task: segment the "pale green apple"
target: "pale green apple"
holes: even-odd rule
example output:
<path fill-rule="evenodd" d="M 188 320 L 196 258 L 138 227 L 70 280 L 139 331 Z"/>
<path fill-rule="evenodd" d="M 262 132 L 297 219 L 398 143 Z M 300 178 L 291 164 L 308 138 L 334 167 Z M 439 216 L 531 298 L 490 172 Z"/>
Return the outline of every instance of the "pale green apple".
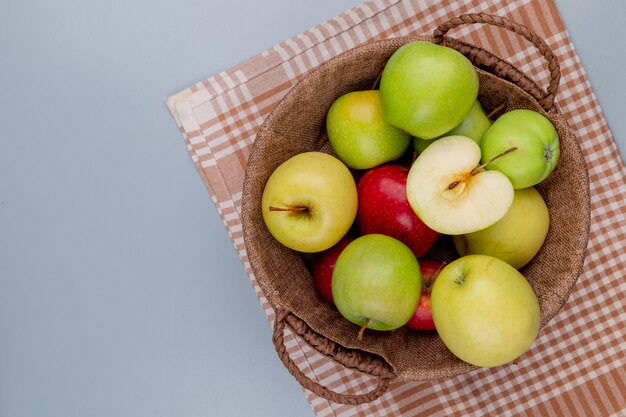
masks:
<path fill-rule="evenodd" d="M 410 142 L 410 135 L 398 128 L 387 123 L 383 118 L 380 100 L 379 90 L 368 90 L 348 93 L 335 100 L 328 111 L 326 124 L 329 141 L 338 158 L 344 162 L 348 167 L 356 169 L 368 169 L 399 158 L 405 152 Z"/>
<path fill-rule="evenodd" d="M 498 366 L 515 360 L 529 348 L 537 337 L 540 321 L 540 310 L 537 298 L 532 288 L 525 278 L 514 268 L 505 262 L 487 255 L 469 255 L 460 258 L 447 265 L 440 273 L 435 281 L 431 295 L 431 304 L 433 319 L 439 335 L 444 343 L 453 354 L 464 361 L 477 366 L 488 367 Z"/>
<path fill-rule="evenodd" d="M 477 99 L 472 106 L 469 112 L 460 124 L 449 132 L 445 133 L 442 137 L 459 135 L 468 137 L 473 140 L 479 145 L 484 134 L 489 128 L 491 126 L 491 122 L 483 110 L 480 103 Z M 413 140 L 414 149 L 418 155 L 436 139 L 427 140 L 415 137 Z"/>
<path fill-rule="evenodd" d="M 422 221 L 432 229 L 443 234 L 453 235 L 470 233 L 490 226 L 505 216 L 513 200 L 513 187 L 505 175 L 497 171 L 485 171 L 479 168 L 480 148 L 472 139 L 462 136 L 449 136 L 437 140 L 416 158 L 409 172 L 406 190 L 408 200 L 413 210 Z"/>
<path fill-rule="evenodd" d="M 454 244 L 460 256 L 475 254 L 489 255 L 505 261 L 518 270 L 525 265 L 537 254 L 544 242 L 548 232 L 550 219 L 548 209 L 542 197 L 536 189 L 530 188 L 515 190 L 513 202 L 505 216 L 493 225 L 485 229 L 469 234 L 453 236 Z"/>
<path fill-rule="evenodd" d="M 479 87 L 478 75 L 471 62 L 464 56 L 454 49 L 424 41 L 416 41 L 400 47 L 387 62 L 382 75 L 380 85 L 380 95 L 384 117 L 390 123 L 421 139 L 433 139 L 458 126 L 463 120 L 476 100 Z"/>
<path fill-rule="evenodd" d="M 418 261 L 408 246 L 393 238 L 379 234 L 369 234 L 357 238 L 344 249 L 336 261 L 332 277 L 332 294 L 338 310 L 349 321 L 360 326 L 368 322 L 366 327 L 376 330 L 392 330 L 403 326 L 411 317 L 415 310 L 421 290 L 421 275 Z"/>
<path fill-rule="evenodd" d="M 262 212 L 265 223 L 271 234 L 282 244 L 292 249 L 302 252 L 319 252 L 329 248 L 339 241 L 347 232 L 355 219 L 358 201 L 355 181 L 347 167 L 335 157 L 319 152 L 305 152 L 294 156 L 277 167 L 266 183 L 262 198 Z"/>
<path fill-rule="evenodd" d="M 526 188 L 537 184 L 542 181 L 553 171 L 557 164 L 560 156 L 560 143 L 558 134 L 551 121 L 538 112 L 522 109 L 518 109 L 506 113 L 497 119 L 484 135 L 481 142 L 482 162 L 486 162 L 494 156 L 499 154 L 509 148 L 516 146 L 517 150 L 487 165 L 487 170 L 497 170 L 504 173 L 511 181 L 515 189 Z"/>

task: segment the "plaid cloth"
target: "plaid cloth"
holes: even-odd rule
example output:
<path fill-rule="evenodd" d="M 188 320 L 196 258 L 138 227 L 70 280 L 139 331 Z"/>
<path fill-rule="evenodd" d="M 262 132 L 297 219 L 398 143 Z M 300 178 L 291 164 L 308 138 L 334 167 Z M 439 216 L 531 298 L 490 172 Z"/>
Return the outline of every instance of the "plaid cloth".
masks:
<path fill-rule="evenodd" d="M 533 347 L 517 364 L 475 371 L 445 381 L 394 383 L 389 392 L 374 402 L 358 406 L 335 404 L 304 391 L 317 416 L 468 416 L 473 415 L 576 416 L 605 416 L 626 415 L 626 245 L 626 170 L 581 63 L 553 0 L 455 0 L 442 2 L 435 0 L 371 0 L 278 45 L 229 70 L 202 81 L 169 98 L 168 105 L 180 128 L 192 159 L 198 169 L 247 271 L 269 321 L 273 321 L 274 313 L 251 271 L 244 246 L 240 216 L 242 183 L 248 155 L 258 127 L 284 94 L 311 69 L 326 60 L 362 43 L 411 33 L 430 34 L 438 24 L 463 13 L 484 12 L 502 15 L 532 28 L 545 39 L 560 60 L 562 75 L 557 103 L 579 139 L 589 169 L 591 193 L 591 230 L 584 270 L 569 300 L 560 312 L 541 332 Z M 548 75 L 542 58 L 526 41 L 500 29 L 474 25 L 456 29 L 450 35 L 467 40 L 508 59 L 542 85 L 547 85 Z M 362 393 L 372 387 L 370 378 L 341 368 L 287 332 L 286 343 L 292 358 L 308 376 L 339 392 Z"/>

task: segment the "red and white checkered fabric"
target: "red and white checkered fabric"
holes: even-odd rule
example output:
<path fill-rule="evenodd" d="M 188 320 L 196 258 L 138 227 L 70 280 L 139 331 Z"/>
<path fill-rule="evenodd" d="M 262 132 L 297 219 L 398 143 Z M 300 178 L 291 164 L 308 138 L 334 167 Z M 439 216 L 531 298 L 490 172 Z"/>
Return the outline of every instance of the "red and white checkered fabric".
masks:
<path fill-rule="evenodd" d="M 257 129 L 275 105 L 302 76 L 320 63 L 353 47 L 370 41 L 415 33 L 430 34 L 438 24 L 464 13 L 485 12 L 502 15 L 532 28 L 545 39 L 560 61 L 562 74 L 557 103 L 579 140 L 589 169 L 591 193 L 591 230 L 584 270 L 570 298 L 558 315 L 543 329 L 533 347 L 517 364 L 479 370 L 444 381 L 430 382 L 395 383 L 387 394 L 374 402 L 357 406 L 335 404 L 304 391 L 317 416 L 472 416 L 476 415 L 571 416 L 626 416 L 626 170 L 587 77 L 553 0 L 495 0 L 371 0 L 278 45 L 233 68 L 193 85 L 168 100 L 168 105 L 182 132 L 189 152 L 221 216 L 269 320 L 273 322 L 273 311 L 252 273 L 244 247 L 240 217 L 242 183 L 247 160 Z M 450 35 L 478 44 L 513 63 L 544 86 L 547 82 L 548 74 L 541 57 L 526 41 L 499 29 L 474 25 L 458 29 Z M 286 342 L 292 358 L 313 379 L 339 392 L 360 393 L 372 387 L 369 378 L 343 369 L 287 333 Z"/>

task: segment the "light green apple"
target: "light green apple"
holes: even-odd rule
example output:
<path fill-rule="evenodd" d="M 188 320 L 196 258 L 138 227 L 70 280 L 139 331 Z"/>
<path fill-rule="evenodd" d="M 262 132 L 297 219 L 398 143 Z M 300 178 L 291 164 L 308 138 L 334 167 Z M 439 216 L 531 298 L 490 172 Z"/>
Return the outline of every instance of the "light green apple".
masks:
<path fill-rule="evenodd" d="M 537 298 L 532 288 L 525 278 L 514 268 L 505 262 L 487 255 L 469 255 L 457 259 L 443 268 L 434 284 L 431 295 L 431 304 L 433 319 L 439 335 L 444 343 L 453 354 L 464 361 L 477 366 L 488 367 L 498 366 L 512 361 L 520 356 L 532 345 L 538 334 L 540 319 L 540 310 Z"/>
<path fill-rule="evenodd" d="M 416 41 L 400 47 L 389 59 L 383 71 L 380 84 L 380 95 L 384 117 L 390 123 L 408 132 L 413 136 L 428 140 L 438 137 L 456 127 L 462 122 L 477 98 L 479 83 L 478 75 L 471 62 L 464 56 L 454 49 L 424 41 Z"/>
<path fill-rule="evenodd" d="M 292 249 L 302 252 L 319 252 L 329 248 L 339 241 L 348 231 L 355 219 L 358 201 L 355 181 L 347 167 L 335 157 L 319 152 L 305 152 L 292 157 L 277 167 L 266 183 L 262 197 L 262 212 L 265 223 L 271 234 L 282 244 Z"/>
<path fill-rule="evenodd" d="M 480 145 L 481 140 L 484 134 L 489 128 L 491 126 L 491 122 L 483 110 L 480 103 L 477 99 L 472 106 L 469 112 L 460 124 L 450 131 L 441 136 L 442 137 L 458 135 L 468 137 Z M 436 139 L 427 140 L 415 137 L 413 140 L 414 149 L 418 155 L 427 147 Z"/>
<path fill-rule="evenodd" d="M 513 203 L 503 218 L 488 228 L 469 234 L 453 236 L 454 245 L 460 256 L 475 254 L 489 255 L 505 261 L 518 270 L 525 265 L 537 254 L 544 242 L 548 232 L 550 219 L 548 209 L 542 197 L 536 189 L 530 188 L 515 190 Z"/>
<path fill-rule="evenodd" d="M 360 237 L 349 244 L 338 257 L 332 275 L 332 294 L 338 310 L 346 319 L 355 324 L 376 330 L 392 330 L 403 326 L 412 316 L 416 308 L 421 289 L 421 275 L 418 261 L 408 246 L 393 238 L 379 234 L 369 234 Z"/>
<path fill-rule="evenodd" d="M 380 100 L 379 90 L 368 90 L 348 93 L 335 100 L 328 111 L 326 124 L 329 141 L 338 158 L 344 162 L 348 167 L 356 169 L 368 169 L 399 158 L 405 151 L 410 143 L 410 135 L 398 128 L 387 123 L 383 118 Z"/>
<path fill-rule="evenodd" d="M 509 148 L 516 146 L 517 150 L 487 165 L 487 170 L 497 170 L 504 173 L 511 181 L 515 189 L 526 188 L 537 184 L 542 181 L 553 171 L 557 164 L 560 156 L 560 143 L 558 134 L 551 121 L 538 112 L 522 109 L 518 109 L 506 113 L 497 119 L 484 135 L 481 142 L 482 162 L 484 163 Z"/>

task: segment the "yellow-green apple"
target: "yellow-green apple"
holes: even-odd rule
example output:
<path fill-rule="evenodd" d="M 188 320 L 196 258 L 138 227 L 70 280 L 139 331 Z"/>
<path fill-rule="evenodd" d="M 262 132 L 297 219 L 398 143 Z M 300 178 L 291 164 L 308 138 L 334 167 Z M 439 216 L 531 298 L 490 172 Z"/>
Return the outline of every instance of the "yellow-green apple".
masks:
<path fill-rule="evenodd" d="M 453 236 L 454 245 L 460 256 L 475 254 L 489 255 L 505 261 L 518 270 L 525 265 L 537 254 L 544 242 L 548 232 L 550 219 L 548 209 L 542 197 L 536 189 L 530 187 L 528 188 L 515 190 L 513 203 L 503 218 L 488 228 L 468 234 Z"/>
<path fill-rule="evenodd" d="M 439 237 L 439 233 L 427 227 L 414 212 L 407 201 L 406 185 L 409 169 L 404 166 L 396 164 L 386 164 L 367 171 L 360 179 L 357 186 L 358 199 L 357 222 L 361 234 L 382 234 L 396 238 L 408 246 L 418 258 L 424 255 Z"/>
<path fill-rule="evenodd" d="M 540 315 L 538 300 L 532 288 L 525 278 L 514 268 L 505 262 L 487 255 L 469 255 L 457 259 L 443 268 L 434 284 L 431 297 L 432 314 L 437 331 L 443 342 L 453 354 L 462 360 L 471 364 L 484 367 L 498 366 L 516 359 L 530 347 L 538 334 Z"/>
<path fill-rule="evenodd" d="M 314 286 L 318 294 L 323 300 L 332 305 L 335 305 L 332 294 L 332 274 L 338 257 L 348 244 L 352 242 L 354 238 L 346 236 L 332 247 L 320 253 L 313 266 L 313 274 Z"/>
<path fill-rule="evenodd" d="M 468 137 L 472 139 L 479 145 L 484 134 L 491 125 L 490 121 L 486 114 L 485 114 L 479 101 L 476 100 L 468 113 L 461 123 L 456 127 L 442 136 L 442 137 L 459 135 Z M 433 143 L 433 140 L 426 140 L 415 137 L 413 140 L 413 146 L 418 155 L 428 146 Z"/>
<path fill-rule="evenodd" d="M 400 47 L 391 57 L 384 68 L 380 83 L 380 95 L 384 117 L 390 123 L 421 139 L 433 139 L 449 131 L 461 123 L 477 98 L 479 83 L 478 76 L 471 62 L 464 56 L 454 49 L 424 41 L 416 41 Z"/>
<path fill-rule="evenodd" d="M 434 230 L 444 234 L 454 235 L 470 233 L 491 226 L 505 215 L 513 201 L 513 187 L 507 177 L 499 171 L 484 171 L 480 165 L 480 148 L 472 139 L 462 136 L 449 136 L 436 141 L 417 157 L 410 170 L 407 182 L 407 198 L 412 208 L 424 223 Z"/>
<path fill-rule="evenodd" d="M 415 311 L 405 326 L 415 330 L 435 330 L 435 325 L 432 318 L 431 301 L 431 295 L 432 287 L 438 275 L 445 265 L 445 263 L 428 259 L 418 259 L 422 280 L 422 287 L 420 297 Z"/>
<path fill-rule="evenodd" d="M 335 157 L 321 152 L 305 152 L 292 157 L 277 167 L 266 183 L 262 198 L 262 212 L 265 223 L 271 234 L 283 245 L 300 252 L 319 252 L 329 248 L 338 242 L 349 230 L 356 216 L 358 200 L 355 181 L 348 168 Z"/>
<path fill-rule="evenodd" d="M 348 93 L 338 98 L 331 106 L 327 114 L 326 124 L 329 141 L 338 158 L 344 162 L 348 167 L 356 169 L 368 169 L 399 158 L 405 152 L 410 142 L 410 136 L 402 130 L 389 124 L 383 119 L 379 91 L 375 90 L 367 90 Z"/>
<path fill-rule="evenodd" d="M 362 327 L 359 336 L 365 328 L 377 330 L 392 330 L 403 326 L 410 318 L 415 310 L 420 292 L 421 284 L 420 268 L 417 259 L 408 247 L 394 238 L 379 234 L 369 234 L 357 238 L 344 249 L 337 259 L 332 278 L 332 292 L 337 309 L 349 321 Z"/>
<path fill-rule="evenodd" d="M 496 160 L 487 165 L 487 170 L 497 170 L 504 173 L 511 181 L 515 189 L 526 188 L 537 184 L 542 181 L 553 171 L 557 164 L 560 156 L 560 143 L 558 134 L 551 121 L 538 112 L 522 109 L 518 109 L 506 113 L 497 119 L 484 135 L 481 144 L 482 159 L 484 163 L 496 155 L 511 147 L 517 147 L 516 152 Z"/>

